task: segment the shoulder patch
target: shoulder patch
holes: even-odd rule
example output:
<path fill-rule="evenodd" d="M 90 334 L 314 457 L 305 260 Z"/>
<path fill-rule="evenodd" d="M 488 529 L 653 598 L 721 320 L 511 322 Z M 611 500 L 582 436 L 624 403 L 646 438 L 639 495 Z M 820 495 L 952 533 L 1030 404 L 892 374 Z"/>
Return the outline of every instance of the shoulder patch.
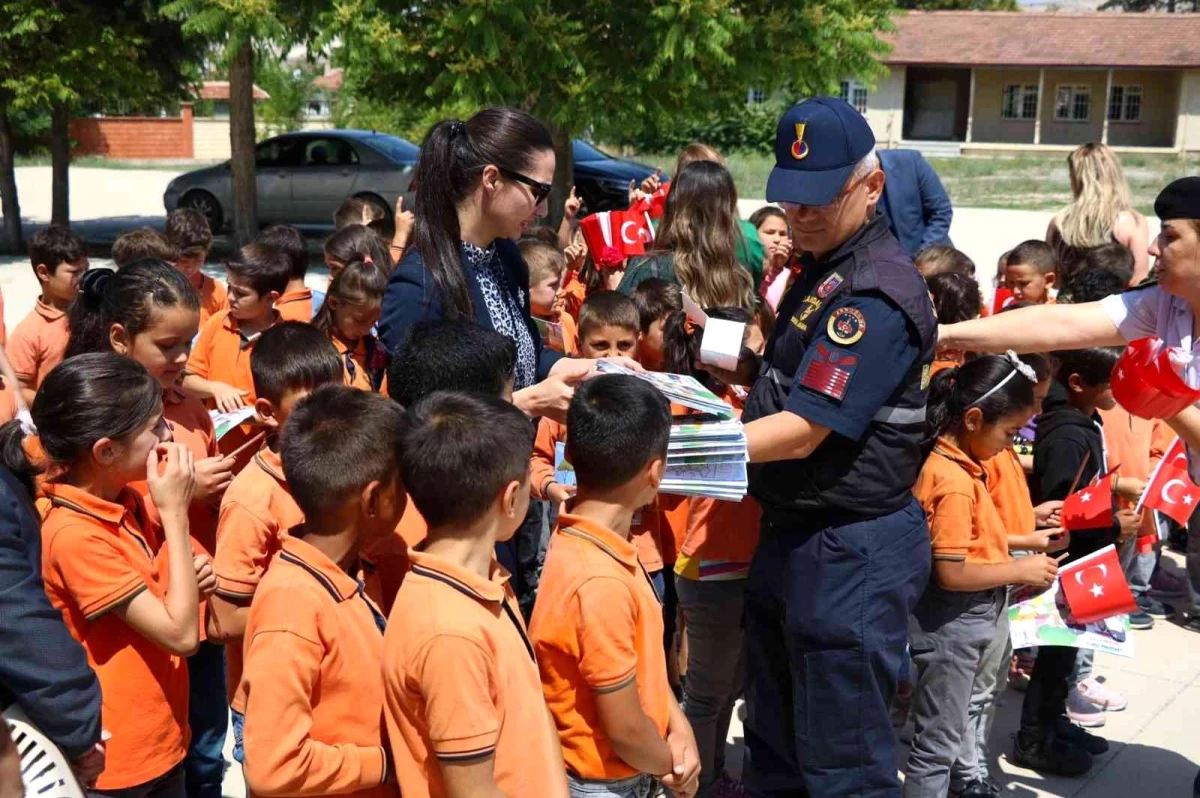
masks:
<path fill-rule="evenodd" d="M 866 319 L 862 312 L 856 308 L 850 307 L 843 307 L 835 310 L 830 316 L 827 326 L 828 337 L 837 344 L 847 346 L 858 342 L 864 336 L 867 329 Z"/>
<path fill-rule="evenodd" d="M 800 380 L 801 386 L 840 402 L 844 398 L 850 381 L 860 361 L 859 355 L 818 343 L 813 357 L 805 368 Z"/>

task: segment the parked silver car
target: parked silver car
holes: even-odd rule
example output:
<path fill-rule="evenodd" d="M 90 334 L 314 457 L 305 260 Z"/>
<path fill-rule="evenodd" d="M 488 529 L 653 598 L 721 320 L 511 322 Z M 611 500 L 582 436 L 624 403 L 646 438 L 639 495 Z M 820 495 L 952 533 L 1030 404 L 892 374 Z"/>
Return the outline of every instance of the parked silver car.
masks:
<path fill-rule="evenodd" d="M 360 197 L 378 205 L 390 219 L 397 196 L 408 191 L 420 149 L 402 138 L 372 131 L 344 130 L 294 132 L 265 140 L 256 147 L 258 221 L 263 224 L 286 223 L 306 227 L 332 227 L 335 209 L 348 197 Z M 215 233 L 228 221 L 233 204 L 230 163 L 226 163 L 183 174 L 170 182 L 163 198 L 168 213 L 178 207 L 193 207 L 205 215 Z"/>

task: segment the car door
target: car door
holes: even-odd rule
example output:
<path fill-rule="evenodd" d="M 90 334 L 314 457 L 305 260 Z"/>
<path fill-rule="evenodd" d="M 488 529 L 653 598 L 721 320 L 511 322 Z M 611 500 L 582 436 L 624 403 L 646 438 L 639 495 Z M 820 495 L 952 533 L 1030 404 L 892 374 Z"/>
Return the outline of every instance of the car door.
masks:
<path fill-rule="evenodd" d="M 311 225 L 329 225 L 337 208 L 352 192 L 359 173 L 359 156 L 351 143 L 342 138 L 316 136 L 306 138 L 303 145 L 300 164 L 295 171 L 292 186 L 292 197 L 294 212 L 293 223 Z"/>
<path fill-rule="evenodd" d="M 299 161 L 299 142 L 294 138 L 280 137 L 263 142 L 256 147 L 256 173 L 258 218 L 260 223 L 286 222 L 294 213 L 292 198 L 293 171 Z"/>

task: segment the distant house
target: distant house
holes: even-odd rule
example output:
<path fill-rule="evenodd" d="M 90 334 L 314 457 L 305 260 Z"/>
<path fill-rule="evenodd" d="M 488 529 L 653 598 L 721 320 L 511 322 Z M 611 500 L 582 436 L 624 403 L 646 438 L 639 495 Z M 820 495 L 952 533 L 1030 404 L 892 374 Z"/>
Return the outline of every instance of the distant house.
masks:
<path fill-rule="evenodd" d="M 211 118 L 229 119 L 230 113 L 230 85 L 228 81 L 204 81 L 195 96 L 195 99 L 212 102 L 212 111 Z M 270 95 L 255 84 L 252 88 L 254 103 L 270 99 Z"/>
<path fill-rule="evenodd" d="M 884 62 L 889 72 L 873 87 L 851 80 L 842 81 L 841 95 L 865 114 L 881 146 L 912 146 L 942 154 L 981 152 L 1063 151 L 1088 141 L 1102 141 L 1123 151 L 1164 152 L 1200 151 L 1200 15 L 1135 13 L 910 12 L 895 19 L 896 30 L 883 38 L 893 47 Z"/>
<path fill-rule="evenodd" d="M 306 118 L 316 120 L 327 120 L 331 118 L 333 104 L 343 84 L 344 73 L 342 69 L 338 68 L 327 72 L 312 81 L 312 93 L 305 111 Z"/>

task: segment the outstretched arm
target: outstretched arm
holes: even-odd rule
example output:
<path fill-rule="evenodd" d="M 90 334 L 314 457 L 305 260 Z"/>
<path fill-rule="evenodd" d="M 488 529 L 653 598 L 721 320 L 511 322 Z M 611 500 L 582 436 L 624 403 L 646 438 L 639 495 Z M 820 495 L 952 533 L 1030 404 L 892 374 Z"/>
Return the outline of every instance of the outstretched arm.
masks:
<path fill-rule="evenodd" d="M 1021 309 L 975 320 L 938 327 L 938 348 L 985 352 L 1002 352 L 1009 349 L 1021 353 L 1055 351 L 1090 347 L 1123 345 L 1125 340 L 1106 310 L 1098 302 L 1076 305 L 1047 305 Z"/>

